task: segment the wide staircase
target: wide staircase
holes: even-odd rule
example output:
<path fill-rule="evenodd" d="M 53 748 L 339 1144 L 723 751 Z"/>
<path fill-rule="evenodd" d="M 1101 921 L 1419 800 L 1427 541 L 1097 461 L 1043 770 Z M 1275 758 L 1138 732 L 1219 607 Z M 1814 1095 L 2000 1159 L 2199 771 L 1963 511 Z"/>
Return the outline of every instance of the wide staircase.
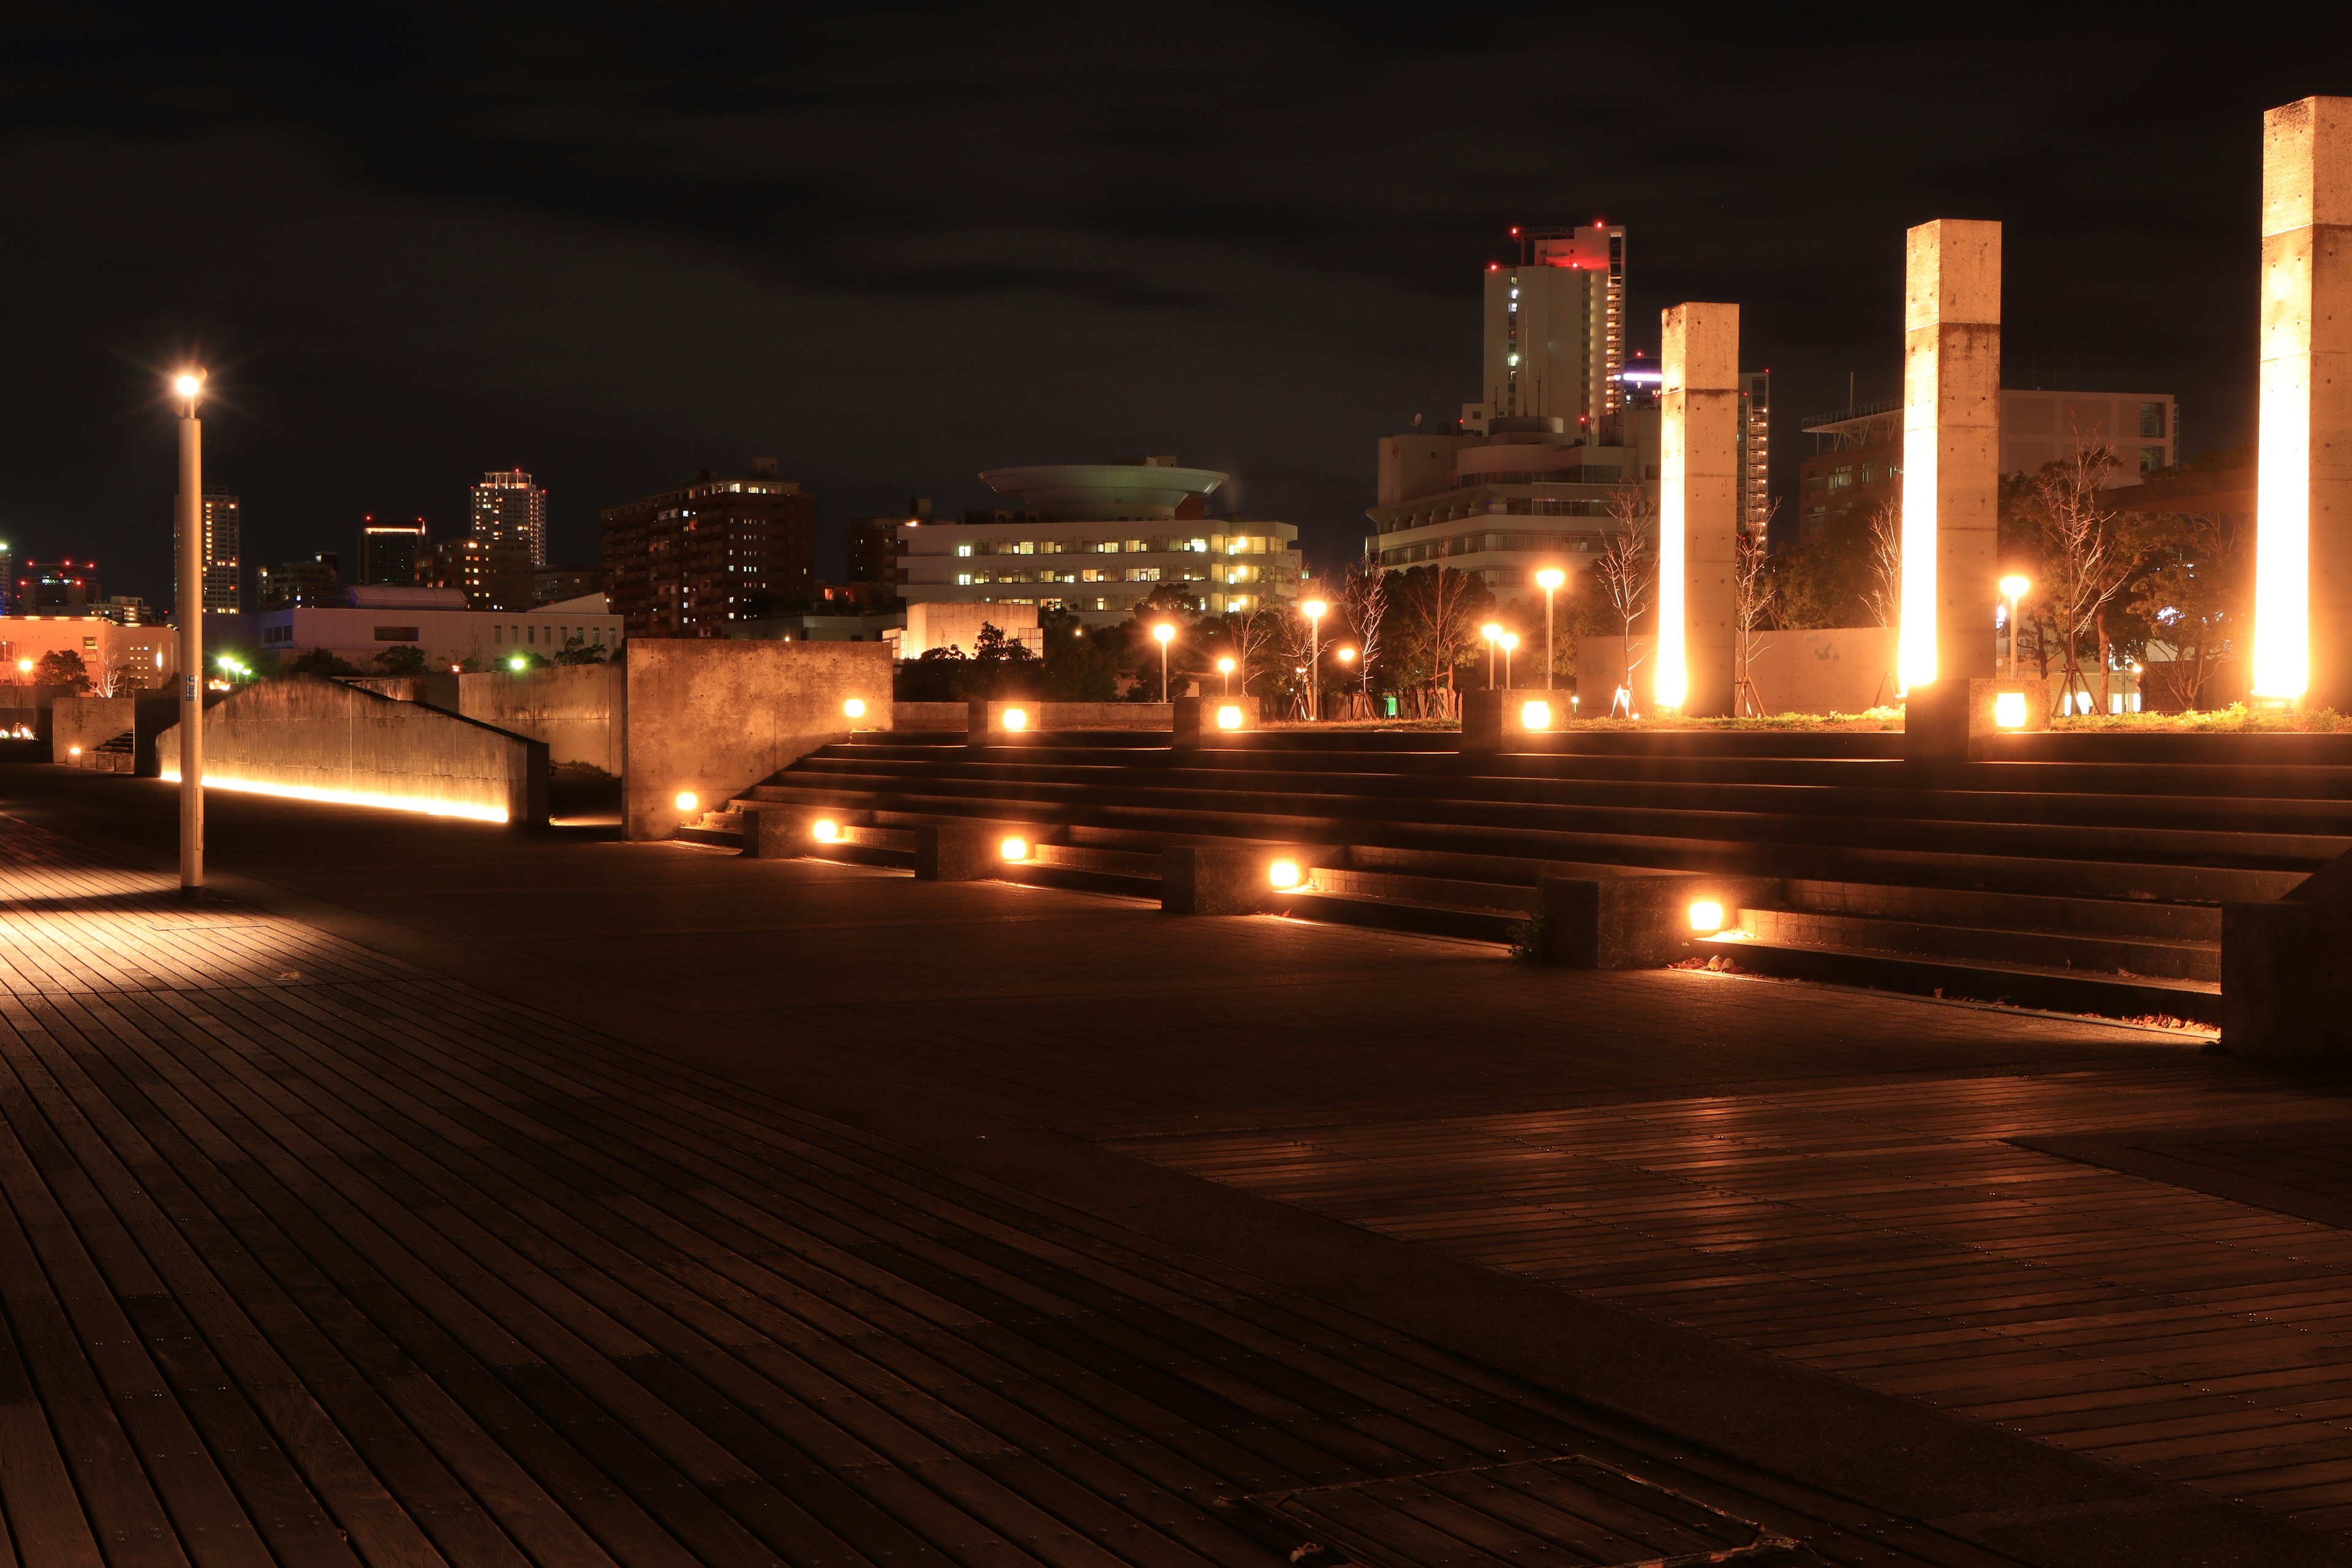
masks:
<path fill-rule="evenodd" d="M 1037 735 L 1015 745 L 968 748 L 960 736 L 867 735 L 814 752 L 710 818 L 701 836 L 720 841 L 747 811 L 822 809 L 841 815 L 837 857 L 904 863 L 918 824 L 981 820 L 1023 835 L 1034 847 L 1009 877 L 1156 897 L 1160 850 L 1173 844 L 1246 841 L 1297 847 L 1310 875 L 1283 903 L 1291 915 L 1505 942 L 1528 915 L 1538 878 L 1665 869 L 1759 879 L 1769 891 L 1733 912 L 1705 949 L 1721 968 L 2115 1016 L 2218 1024 L 2221 903 L 2279 898 L 2323 862 L 2352 849 L 2352 737 L 2066 734 L 2000 737 L 1988 760 L 1930 768 L 1901 760 L 1899 734 L 1842 732 L 1573 732 L 1527 740 L 1525 749 L 1484 757 L 1460 753 L 1454 733 L 1281 731 L 1227 737 L 1192 752 L 1147 733 Z"/>

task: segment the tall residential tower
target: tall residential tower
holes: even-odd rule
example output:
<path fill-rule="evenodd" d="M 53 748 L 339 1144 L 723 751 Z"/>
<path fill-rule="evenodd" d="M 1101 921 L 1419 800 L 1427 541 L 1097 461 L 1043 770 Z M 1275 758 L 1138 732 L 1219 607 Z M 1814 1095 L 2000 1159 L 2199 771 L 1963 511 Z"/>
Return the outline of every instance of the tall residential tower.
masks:
<path fill-rule="evenodd" d="M 200 510 L 203 596 L 203 609 L 215 613 L 242 612 L 241 532 L 241 505 L 238 497 L 207 490 L 202 494 Z M 178 559 L 180 510 L 175 497 L 173 510 L 173 560 Z"/>
<path fill-rule="evenodd" d="M 1491 263 L 1485 277 L 1483 403 L 1465 405 L 1465 426 L 1484 435 L 1495 419 L 1559 418 L 1566 431 L 1595 443 L 1616 436 L 1613 426 L 1622 406 L 1619 376 L 1624 362 L 1625 236 L 1624 226 L 1597 224 L 1577 228 L 1512 231 L 1522 251 L 1517 264 Z"/>
<path fill-rule="evenodd" d="M 490 471 L 471 489 L 469 534 L 475 539 L 489 544 L 510 542 L 524 545 L 531 566 L 546 565 L 545 510 L 546 490 L 533 484 L 530 473 L 517 469 Z"/>

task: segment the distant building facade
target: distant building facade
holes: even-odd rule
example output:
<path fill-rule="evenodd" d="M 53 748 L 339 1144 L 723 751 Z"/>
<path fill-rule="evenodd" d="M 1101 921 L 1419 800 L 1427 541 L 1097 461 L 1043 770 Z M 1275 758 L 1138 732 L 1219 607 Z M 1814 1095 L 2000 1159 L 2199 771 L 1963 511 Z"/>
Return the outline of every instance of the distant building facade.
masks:
<path fill-rule="evenodd" d="M 931 521 L 930 501 L 925 498 L 914 498 L 903 516 L 876 516 L 848 520 L 845 529 L 845 576 L 847 583 L 894 585 L 898 581 L 900 527 L 908 523 L 919 524 Z"/>
<path fill-rule="evenodd" d="M 1740 401 L 1738 431 L 1738 514 L 1740 529 L 1753 536 L 1764 536 L 1772 515 L 1769 489 L 1770 436 L 1769 371 L 1742 373 L 1739 376 Z"/>
<path fill-rule="evenodd" d="M 603 591 L 601 570 L 597 568 L 541 565 L 533 569 L 531 574 L 530 603 L 535 605 L 573 599 Z"/>
<path fill-rule="evenodd" d="M 1516 264 L 1491 263 L 1485 277 L 1482 401 L 1464 405 L 1464 426 L 1474 433 L 1485 433 L 1495 420 L 1557 418 L 1568 432 L 1614 440 L 1612 426 L 1622 405 L 1621 373 L 1624 370 L 1625 231 L 1623 226 L 1599 225 L 1513 233 L 1523 253 Z"/>
<path fill-rule="evenodd" d="M 40 616 L 62 615 L 79 616 L 102 598 L 96 562 L 64 559 L 48 562 L 28 559 L 24 562 L 16 578 L 17 614 Z"/>
<path fill-rule="evenodd" d="M 469 606 L 478 610 L 520 610 L 531 604 L 532 568 L 523 543 L 515 540 L 489 540 L 468 535 L 445 540 L 425 549 L 418 563 L 415 582 L 418 586 L 457 590 L 464 595 Z"/>
<path fill-rule="evenodd" d="M 546 490 L 535 485 L 531 474 L 519 468 L 488 472 L 470 491 L 469 534 L 484 543 L 513 542 L 523 546 L 528 564 L 534 567 L 547 563 L 545 509 Z"/>
<path fill-rule="evenodd" d="M 346 590 L 344 605 L 322 606 L 289 606 L 259 614 L 257 636 L 265 655 L 285 664 L 320 648 L 364 669 L 372 668 L 376 655 L 398 646 L 421 647 L 432 666 L 490 668 L 519 653 L 549 658 L 573 643 L 618 650 L 623 636 L 618 617 L 607 613 L 600 595 L 520 611 L 471 609 L 460 589 L 362 584 Z"/>
<path fill-rule="evenodd" d="M 238 614 L 244 609 L 241 556 L 242 512 L 238 496 L 207 490 L 202 494 L 199 509 L 203 608 L 208 613 Z M 180 506 L 175 496 L 173 516 L 173 580 L 177 584 L 180 542 Z"/>
<path fill-rule="evenodd" d="M 602 577 L 628 637 L 726 637 L 729 623 L 769 618 L 803 606 L 815 590 L 814 500 L 794 481 L 779 479 L 773 460 L 757 459 L 749 477 L 722 479 L 705 469 L 677 487 L 602 511 Z"/>
<path fill-rule="evenodd" d="M 116 625 L 127 626 L 162 626 L 167 623 L 167 617 L 158 606 L 149 605 L 143 597 L 132 595 L 108 595 L 92 606 L 93 613 Z"/>
<path fill-rule="evenodd" d="M 257 568 L 256 595 L 259 609 L 268 610 L 297 605 L 318 605 L 341 602 L 342 588 L 339 556 L 335 552 L 318 552 L 307 560 Z"/>
<path fill-rule="evenodd" d="M 415 583 L 417 569 L 427 543 L 427 529 L 423 517 L 405 522 L 378 520 L 369 515 L 362 522 L 356 582 L 361 584 L 410 585 Z"/>
<path fill-rule="evenodd" d="M 1295 598 L 1301 577 L 1296 528 L 1288 523 L 1208 516 L 1204 499 L 1226 481 L 1223 473 L 1179 467 L 1171 457 L 1115 463 L 1044 466 L 984 472 L 982 479 L 1021 507 L 970 513 L 962 524 L 902 523 L 898 539 L 898 591 L 912 618 L 918 605 L 995 604 L 1062 609 L 1094 626 L 1118 624 L 1156 589 L 1172 583 L 1210 614 L 1246 611 Z"/>
<path fill-rule="evenodd" d="M 79 658 L 96 693 L 159 689 L 177 666 L 176 632 L 155 624 L 130 626 L 97 615 L 63 615 L 0 616 L 0 679 L 21 684 L 35 680 L 41 658 L 52 652 L 70 652 Z"/>
<path fill-rule="evenodd" d="M 2004 475 L 2035 472 L 2050 462 L 2073 455 L 2078 438 L 2114 448 L 2119 461 L 2109 488 L 2137 486 L 2145 476 L 2178 462 L 2177 404 L 2170 395 L 2003 389 L 2000 394 L 2000 471 Z M 1900 500 L 1903 406 L 1898 399 L 1838 411 L 1806 419 L 1801 426 L 1815 447 L 1800 467 L 1798 543 L 1811 543 L 1852 518 L 1866 518 L 1878 505 Z"/>

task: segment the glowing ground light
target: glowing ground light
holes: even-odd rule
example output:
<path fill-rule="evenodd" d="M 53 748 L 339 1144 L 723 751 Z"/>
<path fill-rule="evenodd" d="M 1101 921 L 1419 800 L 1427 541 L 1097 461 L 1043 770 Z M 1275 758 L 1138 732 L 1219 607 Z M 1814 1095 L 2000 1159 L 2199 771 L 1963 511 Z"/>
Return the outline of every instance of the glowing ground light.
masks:
<path fill-rule="evenodd" d="M 1721 931 L 1724 924 L 1724 913 L 1721 904 L 1716 900 L 1703 900 L 1695 901 L 1688 908 L 1688 921 L 1693 931 L 1703 933 L 1711 933 Z"/>
<path fill-rule="evenodd" d="M 1026 840 L 1017 836 L 1010 836 L 1000 841 L 999 851 L 1001 858 L 1007 862 L 1019 862 L 1026 859 L 1030 853 L 1030 846 Z"/>
<path fill-rule="evenodd" d="M 77 756 L 80 755 L 82 752 L 82 748 L 78 745 L 68 746 L 68 754 L 72 756 Z"/>
<path fill-rule="evenodd" d="M 1243 713 L 1238 705 L 1223 705 L 1216 710 L 1215 720 L 1218 729 L 1228 731 L 1239 731 L 1243 726 Z"/>
<path fill-rule="evenodd" d="M 270 784 L 209 773 L 202 779 L 205 788 L 319 803 L 355 805 L 501 824 L 510 820 L 505 807 L 431 796 L 402 796 L 372 792 L 331 790 L 298 785 Z M 175 767 L 161 773 L 162 782 L 179 784 L 181 775 Z"/>
<path fill-rule="evenodd" d="M 1297 862 L 1287 859 L 1278 859 L 1270 865 L 1268 873 L 1270 884 L 1276 889 L 1288 889 L 1297 888 L 1301 882 L 1301 871 Z"/>
<path fill-rule="evenodd" d="M 866 717 L 867 710 L 866 705 L 863 699 L 852 698 L 845 700 L 844 704 L 844 715 L 852 719 Z"/>
<path fill-rule="evenodd" d="M 1003 728 L 1009 731 L 1018 731 L 1025 730 L 1029 719 L 1024 709 L 1012 708 L 1004 710 L 1001 721 Z"/>
<path fill-rule="evenodd" d="M 1994 704 L 1994 721 L 1996 727 L 2003 729 L 2022 729 L 2027 721 L 2027 697 L 2023 691 L 1996 693 Z"/>
<path fill-rule="evenodd" d="M 516 672 L 522 672 L 528 668 L 528 660 L 526 657 L 521 655 L 516 655 L 509 659 L 509 664 L 510 669 Z"/>
<path fill-rule="evenodd" d="M 1521 715 L 1522 728 L 1531 731 L 1549 730 L 1553 722 L 1553 713 L 1550 704 L 1544 700 L 1529 700 L 1524 704 Z"/>
<path fill-rule="evenodd" d="M 690 791 L 681 791 L 675 796 L 675 805 L 677 810 L 683 813 L 694 812 L 698 808 L 698 799 L 696 794 Z"/>
<path fill-rule="evenodd" d="M 838 822 L 829 818 L 820 818 L 812 825 L 812 836 L 818 842 L 830 844 L 840 841 L 842 830 Z"/>

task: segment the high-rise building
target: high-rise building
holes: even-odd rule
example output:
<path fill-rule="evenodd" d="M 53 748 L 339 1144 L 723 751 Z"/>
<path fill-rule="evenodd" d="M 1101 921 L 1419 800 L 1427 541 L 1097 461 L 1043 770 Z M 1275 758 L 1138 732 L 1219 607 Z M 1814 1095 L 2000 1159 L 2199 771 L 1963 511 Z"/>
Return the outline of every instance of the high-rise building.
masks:
<path fill-rule="evenodd" d="M 202 495 L 199 511 L 204 610 L 213 613 L 240 613 L 243 609 L 241 558 L 241 503 L 236 496 L 206 490 Z M 180 542 L 180 506 L 174 497 L 173 579 L 176 587 Z"/>
<path fill-rule="evenodd" d="M 1512 231 L 1521 253 L 1517 264 L 1490 263 L 1485 279 L 1483 402 L 1464 405 L 1465 426 L 1484 435 L 1495 419 L 1559 418 L 1565 431 L 1596 444 L 1619 439 L 1613 425 L 1622 406 L 1620 376 L 1624 362 L 1625 228 L 1597 224 L 1575 228 Z"/>
<path fill-rule="evenodd" d="M 533 484 L 531 474 L 518 468 L 488 472 L 471 490 L 469 534 L 487 542 L 513 542 L 525 546 L 530 565 L 546 565 L 545 509 L 546 490 Z"/>
<path fill-rule="evenodd" d="M 1738 429 L 1738 526 L 1751 536 L 1765 537 L 1771 516 L 1769 490 L 1770 425 L 1769 372 L 1741 373 L 1738 378 L 1740 401 Z"/>
<path fill-rule="evenodd" d="M 532 566 L 524 545 L 518 540 L 488 540 L 466 536 L 446 540 L 426 549 L 419 559 L 415 582 L 422 586 L 460 590 L 465 595 L 468 609 L 520 611 L 532 606 Z"/>
<path fill-rule="evenodd" d="M 928 498 L 913 498 L 903 514 L 850 519 L 846 524 L 845 582 L 883 585 L 886 591 L 898 580 L 899 529 L 903 524 L 922 524 L 930 521 L 931 507 Z"/>
<path fill-rule="evenodd" d="M 291 606 L 317 606 L 342 603 L 340 558 L 332 552 L 317 553 L 306 560 L 257 568 L 257 596 L 261 611 Z"/>
<path fill-rule="evenodd" d="M 10 615 L 21 613 L 21 604 L 17 589 L 17 576 L 12 545 L 0 542 L 0 615 Z"/>
<path fill-rule="evenodd" d="M 756 459 L 750 478 L 720 479 L 702 469 L 685 484 L 602 512 L 602 575 L 613 612 L 622 616 L 627 637 L 725 637 L 728 622 L 770 617 L 803 607 L 814 591 L 814 502 L 795 481 L 780 479 L 772 459 Z"/>
<path fill-rule="evenodd" d="M 362 521 L 360 538 L 358 583 L 366 585 L 388 584 L 409 585 L 416 582 L 417 567 L 426 545 L 426 524 L 422 517 L 408 522 L 383 521 L 368 515 Z"/>
<path fill-rule="evenodd" d="M 67 559 L 45 563 L 29 559 L 24 563 L 16 579 L 16 613 L 26 615 L 87 614 L 89 606 L 103 598 L 95 562 Z"/>

